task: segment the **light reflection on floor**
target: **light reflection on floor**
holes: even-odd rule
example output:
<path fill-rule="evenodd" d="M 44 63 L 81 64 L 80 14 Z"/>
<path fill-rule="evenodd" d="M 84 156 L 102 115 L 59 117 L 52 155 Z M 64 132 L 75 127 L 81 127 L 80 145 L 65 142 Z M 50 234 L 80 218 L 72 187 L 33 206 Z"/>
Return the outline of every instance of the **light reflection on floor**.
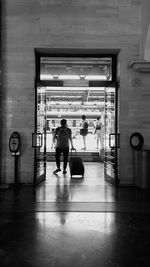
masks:
<path fill-rule="evenodd" d="M 58 175 L 54 175 L 53 172 L 56 167 L 54 162 L 47 162 L 47 175 L 46 179 L 37 189 L 37 202 L 101 202 L 106 201 L 104 202 L 109 202 L 114 200 L 114 192 L 111 185 L 104 181 L 104 172 L 103 163 L 99 162 L 84 162 L 85 168 L 85 175 L 83 179 L 79 177 L 73 178 L 71 180 L 70 176 L 69 167 L 65 176 L 61 171 Z"/>
<path fill-rule="evenodd" d="M 115 213 L 92 213 L 92 214 L 87 212 L 83 213 L 75 212 L 76 213 L 72 213 L 58 212 L 60 213 L 38 212 L 40 213 L 36 213 L 36 218 L 41 226 L 44 227 L 58 227 L 61 225 L 65 226 L 69 231 L 68 227 L 71 228 L 76 229 L 80 229 L 80 231 L 85 231 L 85 229 L 98 231 L 107 234 L 112 233 L 114 228 L 115 218 Z"/>

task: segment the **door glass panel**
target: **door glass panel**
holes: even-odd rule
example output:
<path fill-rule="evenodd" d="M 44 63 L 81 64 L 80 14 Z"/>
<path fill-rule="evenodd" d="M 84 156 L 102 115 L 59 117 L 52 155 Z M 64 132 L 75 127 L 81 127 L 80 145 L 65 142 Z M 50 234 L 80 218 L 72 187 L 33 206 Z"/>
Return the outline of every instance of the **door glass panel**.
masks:
<path fill-rule="evenodd" d="M 116 92 L 115 88 L 106 88 L 105 93 L 105 142 L 105 158 L 104 165 L 105 179 L 113 183 L 115 178 L 115 154 L 115 145 L 116 141 L 115 126 L 115 116 L 116 112 L 115 108 L 116 104 L 115 101 L 116 97 L 115 96 Z"/>
<path fill-rule="evenodd" d="M 39 87 L 37 89 L 37 127 L 36 132 L 41 134 L 39 135 L 37 135 L 39 139 L 40 140 L 37 140 L 40 145 L 41 143 L 40 147 L 37 147 L 36 150 L 36 155 L 37 173 L 37 180 L 40 179 L 45 179 L 46 165 L 46 92 L 45 88 Z"/>
<path fill-rule="evenodd" d="M 91 58 L 80 58 L 64 57 L 66 58 L 61 57 L 57 58 L 53 57 L 41 57 L 40 62 L 40 80 L 73 80 L 82 80 L 80 81 L 87 80 L 89 81 L 92 80 L 112 81 L 112 59 L 111 57 Z"/>
<path fill-rule="evenodd" d="M 47 152 L 55 151 L 54 150 L 52 139 L 53 134 L 52 129 L 60 126 L 60 122 L 61 118 L 67 119 L 68 127 L 72 129 L 73 142 L 76 149 L 83 154 L 88 153 L 89 161 L 95 160 L 100 161 L 99 153 L 100 141 L 97 145 L 97 140 L 95 132 L 95 125 L 98 116 L 104 115 L 104 108 L 105 88 L 103 87 L 100 88 L 96 87 L 81 88 L 79 87 L 47 87 Z M 83 114 L 86 116 L 88 123 L 88 134 L 86 137 L 86 149 L 87 150 L 83 151 L 83 139 L 80 134 L 81 122 L 81 118 Z"/>

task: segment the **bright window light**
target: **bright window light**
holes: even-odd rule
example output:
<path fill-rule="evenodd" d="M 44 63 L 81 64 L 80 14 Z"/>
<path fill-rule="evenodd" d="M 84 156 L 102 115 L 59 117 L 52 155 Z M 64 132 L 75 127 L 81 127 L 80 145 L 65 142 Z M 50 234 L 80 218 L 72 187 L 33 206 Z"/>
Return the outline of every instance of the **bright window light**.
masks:
<path fill-rule="evenodd" d="M 101 76 L 95 75 L 97 76 L 92 75 L 88 75 L 84 78 L 87 80 L 106 80 L 107 79 L 105 75 L 99 75 Z"/>
<path fill-rule="evenodd" d="M 59 78 L 59 80 L 78 80 L 81 78 L 77 75 L 60 75 Z"/>
<path fill-rule="evenodd" d="M 79 76 L 77 75 L 61 75 L 56 77 L 58 78 L 56 79 L 63 80 L 78 80 L 83 79 L 83 78 Z M 98 75 L 100 76 L 96 75 L 97 76 L 92 75 L 88 75 L 84 77 L 85 80 L 107 80 L 107 77 L 104 75 Z M 41 80 L 53 80 L 57 78 L 55 77 L 50 74 L 41 74 L 40 77 Z"/>
<path fill-rule="evenodd" d="M 49 74 L 41 74 L 40 77 L 41 80 L 53 80 L 53 76 Z"/>

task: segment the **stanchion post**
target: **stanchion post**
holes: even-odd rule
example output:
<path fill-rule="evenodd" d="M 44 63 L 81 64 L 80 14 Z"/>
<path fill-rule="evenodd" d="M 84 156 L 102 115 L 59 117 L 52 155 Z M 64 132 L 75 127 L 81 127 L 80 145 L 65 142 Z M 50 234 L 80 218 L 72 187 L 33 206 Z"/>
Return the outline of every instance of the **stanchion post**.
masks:
<path fill-rule="evenodd" d="M 19 157 L 21 154 L 21 137 L 19 133 L 15 131 L 15 132 L 12 133 L 9 139 L 9 145 L 10 153 L 11 151 L 13 158 L 14 156 L 14 184 L 17 185 L 19 184 L 18 173 L 18 167 Z"/>
<path fill-rule="evenodd" d="M 18 157 L 16 154 L 14 157 L 14 184 L 17 185 L 18 185 L 19 180 L 18 179 Z"/>

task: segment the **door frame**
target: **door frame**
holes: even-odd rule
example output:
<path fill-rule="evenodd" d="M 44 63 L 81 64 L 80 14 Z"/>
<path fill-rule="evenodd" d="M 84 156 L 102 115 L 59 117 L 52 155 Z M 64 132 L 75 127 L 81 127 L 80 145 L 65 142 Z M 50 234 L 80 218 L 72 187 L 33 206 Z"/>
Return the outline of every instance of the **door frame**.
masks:
<path fill-rule="evenodd" d="M 35 88 L 37 88 L 37 85 L 40 84 L 44 87 L 47 86 L 63 86 L 63 81 L 61 80 L 58 81 L 40 80 L 40 61 L 41 57 L 70 57 L 74 58 L 79 57 L 86 58 L 95 57 L 97 58 L 108 57 L 112 59 L 112 80 L 110 81 L 97 81 L 93 80 L 89 81 L 89 87 L 115 87 L 116 89 L 116 104 L 115 102 L 116 107 L 115 107 L 117 112 L 115 120 L 115 133 L 118 134 L 118 84 L 117 65 L 118 67 L 117 61 L 118 55 L 120 51 L 120 49 L 56 49 L 40 48 L 36 48 L 34 49 L 35 57 Z M 115 149 L 115 185 L 117 186 L 119 182 L 118 173 L 119 163 L 118 165 L 119 160 L 118 149 Z M 35 151 L 34 158 L 34 181 L 35 183 L 36 171 L 36 153 Z M 36 126 L 37 120 L 36 122 L 37 111 L 35 106 L 35 129 L 36 131 Z M 117 143 L 117 138 L 115 135 L 115 139 Z M 36 97 L 35 96 L 35 101 L 37 101 Z"/>
<path fill-rule="evenodd" d="M 34 175 L 33 182 L 35 186 L 42 182 L 42 181 L 46 179 L 46 128 L 45 126 L 44 139 L 44 151 L 43 160 L 44 164 L 43 166 L 44 172 L 42 176 L 37 177 L 37 163 L 38 165 L 37 154 L 38 154 L 37 151 L 38 148 L 35 144 L 34 149 Z M 37 133 L 37 102 L 38 98 L 37 100 L 38 87 L 46 87 L 41 83 L 40 83 L 35 80 L 35 117 L 34 132 L 32 137 L 32 145 L 33 147 L 33 143 L 37 141 L 38 140 L 33 140 L 34 139 L 38 138 L 36 137 Z M 46 127 L 46 124 L 45 125 Z"/>
<path fill-rule="evenodd" d="M 118 161 L 119 163 L 119 157 L 120 139 L 120 135 L 118 129 L 118 83 L 116 83 L 113 87 L 115 90 L 115 95 L 114 93 L 115 99 L 114 97 L 115 106 L 114 104 L 115 114 L 115 120 L 114 131 L 110 134 L 109 135 L 109 148 L 111 149 L 109 152 L 111 151 L 111 155 L 108 155 L 109 161 L 107 161 L 107 150 L 106 150 L 104 162 L 104 168 L 105 180 L 117 186 L 118 186 L 119 182 L 118 172 L 119 166 Z M 115 173 L 115 178 L 114 180 L 113 175 L 107 174 L 107 164 L 111 165 L 111 171 Z M 114 136 L 114 145 L 111 145 L 111 135 Z M 106 96 L 107 92 L 105 92 L 105 105 L 106 103 Z M 105 128 L 106 130 L 106 125 L 108 124 L 105 124 Z M 105 139 L 106 137 L 106 131 L 105 133 Z M 108 139 L 108 136 L 107 137 Z"/>

